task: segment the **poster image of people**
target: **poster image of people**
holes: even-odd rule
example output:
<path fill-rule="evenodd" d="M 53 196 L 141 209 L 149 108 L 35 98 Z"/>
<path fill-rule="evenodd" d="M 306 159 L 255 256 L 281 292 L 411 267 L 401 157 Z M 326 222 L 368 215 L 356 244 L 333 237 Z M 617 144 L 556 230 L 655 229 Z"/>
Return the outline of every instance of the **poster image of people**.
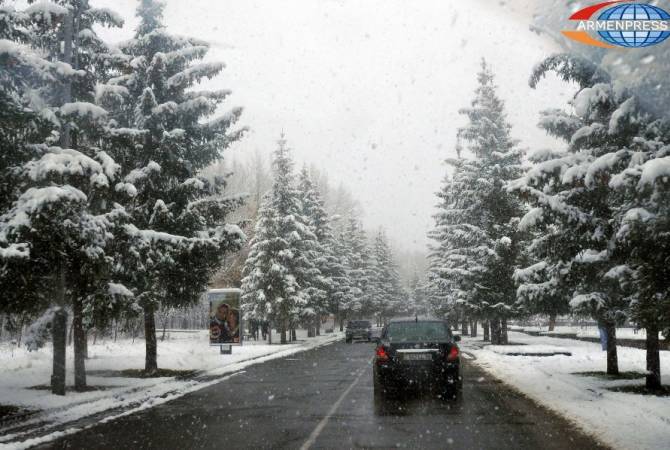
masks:
<path fill-rule="evenodd" d="M 241 290 L 237 289 L 212 289 L 207 292 L 207 298 L 209 302 L 209 321 L 210 345 L 233 344 L 242 344 L 241 322 L 240 299 Z"/>

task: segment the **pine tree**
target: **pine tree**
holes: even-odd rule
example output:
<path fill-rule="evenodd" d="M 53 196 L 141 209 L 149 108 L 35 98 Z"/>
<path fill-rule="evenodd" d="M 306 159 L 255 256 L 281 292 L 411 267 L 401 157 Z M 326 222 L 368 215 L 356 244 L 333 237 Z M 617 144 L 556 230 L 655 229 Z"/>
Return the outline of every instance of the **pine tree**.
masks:
<path fill-rule="evenodd" d="M 237 226 L 226 224 L 229 214 L 241 204 L 241 198 L 224 198 L 225 178 L 208 179 L 200 174 L 203 169 L 221 159 L 223 151 L 241 136 L 245 129 L 232 130 L 242 111 L 238 107 L 221 116 L 212 118 L 217 108 L 231 91 L 202 91 L 192 89 L 200 80 L 218 75 L 224 67 L 222 63 L 198 63 L 208 52 L 207 42 L 170 35 L 162 25 L 163 3 L 153 0 L 142 0 L 136 10 L 140 21 L 134 38 L 121 46 L 126 61 L 115 76 L 96 87 L 98 101 L 113 110 L 114 123 L 109 128 L 110 137 L 103 145 L 120 164 L 124 179 L 115 185 L 117 200 L 126 206 L 131 222 L 122 228 L 118 241 L 119 252 L 124 256 L 123 263 L 116 266 L 120 276 L 135 294 L 144 315 L 146 346 L 145 371 L 150 374 L 158 370 L 155 313 L 158 306 L 175 307 L 197 304 L 208 282 L 226 254 L 239 248 L 245 236 Z"/>
<path fill-rule="evenodd" d="M 619 373 L 616 346 L 616 326 L 626 318 L 629 303 L 621 286 L 612 276 L 612 270 L 618 265 L 614 242 L 617 234 L 615 218 L 620 201 L 619 195 L 608 186 L 608 180 L 614 171 L 621 170 L 631 153 L 624 147 L 633 146 L 642 122 L 638 120 L 632 100 L 623 90 L 617 92 L 610 83 L 608 76 L 588 61 L 564 55 L 549 58 L 537 67 L 531 79 L 532 88 L 551 69 L 564 79 L 579 83 L 579 91 L 571 103 L 575 115 L 559 110 L 544 111 L 539 125 L 550 134 L 564 140 L 568 150 L 561 152 L 540 152 L 535 165 L 520 179 L 510 186 L 533 206 L 520 222 L 521 229 L 536 229 L 539 233 L 532 245 L 539 262 L 522 272 L 520 292 L 525 295 L 569 299 L 569 304 L 575 312 L 592 315 L 607 331 L 607 371 L 611 374 Z M 532 276 L 540 281 L 532 283 Z"/>
<path fill-rule="evenodd" d="M 375 237 L 372 249 L 372 276 L 370 280 L 369 287 L 372 305 L 378 320 L 378 326 L 386 323 L 387 319 L 393 315 L 407 313 L 408 307 L 402 287 L 396 264 L 386 236 L 383 230 L 380 230 Z"/>
<path fill-rule="evenodd" d="M 94 33 L 93 26 L 97 24 L 120 26 L 119 17 L 108 11 L 93 8 L 86 1 L 58 4 L 49 2 L 33 3 L 23 13 L 23 32 L 20 38 L 56 62 L 50 64 L 62 76 L 59 90 L 44 84 L 36 91 L 40 106 L 39 115 L 53 127 L 52 136 L 32 146 L 38 153 L 17 172 L 21 192 L 3 218 L 5 240 L 29 243 L 31 260 L 40 261 L 31 270 L 49 268 L 39 275 L 49 274 L 53 281 L 55 303 L 59 308 L 72 307 L 75 350 L 75 389 L 84 389 L 86 385 L 85 363 L 86 347 L 86 313 L 101 307 L 115 309 L 118 297 L 127 298 L 127 289 L 110 281 L 109 271 L 113 256 L 110 252 L 111 230 L 125 214 L 123 210 L 105 201 L 108 191 L 118 175 L 118 167 L 111 157 L 95 145 L 106 135 L 107 111 L 93 104 L 92 92 L 96 80 L 104 77 L 115 57 L 110 50 Z M 62 386 L 53 390 L 63 392 Z M 57 352 L 64 355 L 64 347 Z"/>
<path fill-rule="evenodd" d="M 521 175 L 521 153 L 516 147 L 518 142 L 511 138 L 503 102 L 497 95 L 492 73 L 488 65 L 483 61 L 471 107 L 460 110 L 468 119 L 468 123 L 458 131 L 459 140 L 465 141 L 470 155 L 462 158 L 460 144 L 457 148 L 459 159 L 446 161 L 454 167 L 453 179 L 447 178 L 441 192 L 435 228 L 429 236 L 436 241 L 431 251 L 431 291 L 438 294 L 436 309 L 443 313 L 451 309 L 456 310 L 463 321 L 463 329 L 467 328 L 467 319 L 485 318 L 490 321 L 493 342 L 506 343 L 506 320 L 514 313 L 515 289 L 512 275 L 520 253 L 515 223 L 522 212 L 520 202 L 505 190 L 507 183 Z"/>
<path fill-rule="evenodd" d="M 345 292 L 347 283 L 344 279 L 346 275 L 344 267 L 335 254 L 335 242 L 330 223 L 320 192 L 313 184 L 308 170 L 304 167 L 300 174 L 299 181 L 299 189 L 303 215 L 307 221 L 309 228 L 316 238 L 315 249 L 311 251 L 313 260 L 320 276 L 312 281 L 316 288 L 311 301 L 317 308 L 316 334 L 320 334 L 320 317 L 327 312 L 336 312 Z"/>
<path fill-rule="evenodd" d="M 274 179 L 272 189 L 267 195 L 260 211 L 250 252 L 243 271 L 242 290 L 242 298 L 247 317 L 256 320 L 267 320 L 277 325 L 281 333 L 281 344 L 287 343 L 287 331 L 293 329 L 305 315 L 314 316 L 309 309 L 311 288 L 310 282 L 318 273 L 318 269 L 310 259 L 316 239 L 301 212 L 302 207 L 296 187 L 292 160 L 283 135 L 278 142 L 273 161 Z"/>
<path fill-rule="evenodd" d="M 365 234 L 361 227 L 359 222 L 354 218 L 350 217 L 341 236 L 341 240 L 344 247 L 343 251 L 346 256 L 346 264 L 347 274 L 350 284 L 349 295 L 348 302 L 343 305 L 342 317 L 348 319 L 370 317 L 374 312 L 374 307 L 372 301 L 372 293 L 370 287 L 371 274 L 370 256 Z"/>

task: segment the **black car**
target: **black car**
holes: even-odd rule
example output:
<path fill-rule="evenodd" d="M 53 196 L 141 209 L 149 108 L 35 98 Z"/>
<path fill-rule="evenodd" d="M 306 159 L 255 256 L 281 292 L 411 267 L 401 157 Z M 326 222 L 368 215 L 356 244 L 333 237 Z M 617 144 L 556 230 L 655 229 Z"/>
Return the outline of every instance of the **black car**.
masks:
<path fill-rule="evenodd" d="M 372 326 L 370 321 L 366 320 L 352 320 L 347 323 L 345 334 L 345 339 L 348 344 L 354 341 L 352 340 L 358 339 L 365 340 L 369 342 L 372 340 Z"/>
<path fill-rule="evenodd" d="M 454 397 L 460 393 L 462 382 L 460 367 L 460 350 L 457 344 L 460 336 L 453 336 L 447 323 L 441 320 L 415 319 L 393 320 L 384 327 L 375 354 L 373 365 L 374 389 L 375 397 L 380 398 L 389 394 L 396 394 L 413 387 L 430 387 L 436 389 L 442 397 Z"/>

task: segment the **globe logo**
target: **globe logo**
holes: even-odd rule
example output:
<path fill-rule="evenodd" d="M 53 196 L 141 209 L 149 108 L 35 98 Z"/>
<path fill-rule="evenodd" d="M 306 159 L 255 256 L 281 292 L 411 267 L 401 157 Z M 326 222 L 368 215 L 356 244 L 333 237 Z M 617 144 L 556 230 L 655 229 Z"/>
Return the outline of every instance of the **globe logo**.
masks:
<path fill-rule="evenodd" d="M 615 6 L 604 11 L 598 18 L 599 21 L 624 21 L 628 20 L 633 21 L 637 20 L 652 23 L 655 21 L 661 22 L 670 20 L 670 15 L 662 9 L 652 5 L 644 4 L 626 4 Z M 615 31 L 598 31 L 598 34 L 606 41 L 614 45 L 625 47 L 646 47 L 658 44 L 670 37 L 670 31 L 662 31 L 660 30 L 652 31 L 650 25 L 649 30 Z"/>
<path fill-rule="evenodd" d="M 596 4 L 583 8 L 572 14 L 569 19 L 578 22 L 576 30 L 565 30 L 561 32 L 568 38 L 583 44 L 605 48 L 614 48 L 618 47 L 631 48 L 642 48 L 660 44 L 670 37 L 670 14 L 661 8 L 654 5 L 639 3 L 632 3 L 628 0 L 619 0 Z"/>

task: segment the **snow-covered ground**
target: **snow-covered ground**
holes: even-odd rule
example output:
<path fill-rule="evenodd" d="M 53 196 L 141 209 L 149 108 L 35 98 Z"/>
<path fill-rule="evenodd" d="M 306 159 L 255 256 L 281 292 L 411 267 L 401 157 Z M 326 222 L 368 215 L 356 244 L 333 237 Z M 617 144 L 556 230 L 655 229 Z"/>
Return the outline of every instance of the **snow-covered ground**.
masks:
<path fill-rule="evenodd" d="M 530 336 L 522 333 L 510 332 L 510 340 L 515 343 L 547 349 L 552 347 L 570 352 L 572 356 L 510 356 L 495 350 L 499 347 L 484 345 L 480 338 L 463 337 L 463 349 L 476 356 L 476 363 L 507 384 L 511 385 L 543 405 L 569 418 L 580 427 L 614 448 L 627 449 L 655 449 L 668 448 L 670 441 L 670 397 L 660 397 L 608 391 L 610 387 L 643 384 L 645 379 L 615 381 L 573 374 L 577 372 L 604 371 L 606 366 L 605 355 L 599 344 L 577 340 Z M 645 350 L 619 346 L 618 351 L 620 371 L 645 372 Z M 661 351 L 661 368 L 664 384 L 670 384 L 670 352 Z"/>
<path fill-rule="evenodd" d="M 103 341 L 95 345 L 89 344 L 89 361 L 87 359 L 88 385 L 105 388 L 83 393 L 68 391 L 66 396 L 56 396 L 45 390 L 29 389 L 35 386 L 48 384 L 51 373 L 51 348 L 45 348 L 33 352 L 13 348 L 8 344 L 0 347 L 0 403 L 41 410 L 19 425 L 34 425 L 27 430 L 15 431 L 8 426 L 0 427 L 0 448 L 24 448 L 54 439 L 62 435 L 57 429 L 91 415 L 102 414 L 101 422 L 162 403 L 221 381 L 223 377 L 237 373 L 252 364 L 286 356 L 333 342 L 343 338 L 341 333 L 333 333 L 307 339 L 304 331 L 299 330 L 296 343 L 285 345 L 268 345 L 264 342 L 247 342 L 243 347 L 233 347 L 232 355 L 220 355 L 218 347 L 209 347 L 207 330 L 193 333 L 171 333 L 169 340 L 158 343 L 158 366 L 167 369 L 200 371 L 196 377 L 187 379 L 165 378 L 151 378 L 147 379 L 101 376 L 96 373 L 129 369 L 140 369 L 144 367 L 144 340 Z M 73 383 L 71 347 L 68 347 L 68 387 Z M 78 428 L 70 428 L 67 432 L 77 432 Z M 36 433 L 43 437 L 33 439 Z"/>
<path fill-rule="evenodd" d="M 575 334 L 579 337 L 599 337 L 599 332 L 597 327 L 593 325 L 588 325 L 586 326 L 556 326 L 554 332 L 549 332 L 547 326 L 513 326 L 509 328 L 513 330 L 536 331 L 547 335 L 556 334 Z M 617 328 L 617 338 L 623 339 L 646 340 L 646 331 L 643 329 L 636 330 L 633 328 L 628 327 L 624 328 Z M 662 337 L 659 332 L 659 336 Z"/>

